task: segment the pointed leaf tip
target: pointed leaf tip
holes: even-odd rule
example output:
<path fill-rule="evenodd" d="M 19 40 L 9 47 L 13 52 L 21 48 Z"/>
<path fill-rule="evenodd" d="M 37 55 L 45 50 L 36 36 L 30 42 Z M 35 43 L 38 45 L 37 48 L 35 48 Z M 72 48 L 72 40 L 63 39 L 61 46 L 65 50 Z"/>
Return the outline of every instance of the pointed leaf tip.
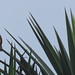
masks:
<path fill-rule="evenodd" d="M 31 16 L 33 15 L 29 12 L 29 13 Z"/>

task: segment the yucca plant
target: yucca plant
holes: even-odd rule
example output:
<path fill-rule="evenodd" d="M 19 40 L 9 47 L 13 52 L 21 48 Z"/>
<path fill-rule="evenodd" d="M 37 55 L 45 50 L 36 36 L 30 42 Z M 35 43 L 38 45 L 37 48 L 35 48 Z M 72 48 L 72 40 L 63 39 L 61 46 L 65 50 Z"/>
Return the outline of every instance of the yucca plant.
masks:
<path fill-rule="evenodd" d="M 74 36 L 75 32 L 75 19 L 71 11 L 71 15 L 72 29 L 67 14 L 65 9 L 66 26 L 67 30 L 68 47 L 69 53 L 69 57 L 64 46 L 54 26 L 54 30 L 57 38 L 60 50 L 60 51 L 55 47 L 52 46 L 50 42 L 47 38 L 46 36 L 40 27 L 40 26 L 30 12 L 30 16 L 29 19 L 27 19 L 28 22 L 35 35 L 44 51 L 46 54 L 50 62 L 55 70 L 57 74 L 58 75 L 75 75 L 75 58 L 74 60 L 75 54 L 75 34 Z M 22 49 L 24 52 L 22 55 L 19 51 L 19 49 L 18 49 L 14 46 L 7 40 L 11 47 L 11 51 L 10 55 L 8 52 L 5 51 L 7 50 L 2 49 L 2 51 L 8 55 L 9 56 L 10 56 L 10 61 L 9 65 L 6 63 L 0 60 L 0 62 L 4 64 L 4 70 L 0 69 L 0 75 L 1 75 L 2 72 L 5 75 L 24 75 L 22 74 L 27 75 L 42 75 L 40 74 L 45 75 L 55 75 L 50 68 L 40 57 L 21 37 L 19 37 L 20 39 L 25 45 L 28 49 L 28 50 L 18 41 L 17 41 L 15 37 L 14 37 L 5 29 L 7 33 L 11 36 Z M 25 53 L 26 54 L 29 56 L 28 61 L 24 58 Z M 16 57 L 16 52 L 19 55 L 20 59 Z M 40 71 L 38 73 L 37 67 L 39 67 Z M 15 67 L 17 67 L 16 64 L 17 63 L 18 65 L 18 69 Z M 31 59 L 33 62 L 33 64 L 31 64 Z M 6 68 L 6 67 L 8 67 L 8 73 Z M 13 52 L 14 49 L 14 54 Z"/>

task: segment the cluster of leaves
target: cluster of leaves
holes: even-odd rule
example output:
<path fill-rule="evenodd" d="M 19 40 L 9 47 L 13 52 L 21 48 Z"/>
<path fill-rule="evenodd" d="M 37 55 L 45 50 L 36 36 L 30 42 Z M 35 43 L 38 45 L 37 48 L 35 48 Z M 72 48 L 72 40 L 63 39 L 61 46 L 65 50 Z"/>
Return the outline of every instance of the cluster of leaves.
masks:
<path fill-rule="evenodd" d="M 69 26 L 71 26 L 66 12 L 65 10 L 66 25 L 67 31 L 68 45 L 69 53 L 69 57 L 64 46 L 55 28 L 54 29 L 58 42 L 60 50 L 59 52 L 58 49 L 55 47 L 54 49 L 50 42 L 47 38 L 43 31 L 42 30 L 39 25 L 36 21 L 34 17 L 33 17 L 31 13 L 30 14 L 31 17 L 29 17 L 29 20 L 27 19 L 28 22 L 35 35 L 43 49 L 47 56 L 50 62 L 58 75 L 75 75 L 75 58 L 74 60 L 75 54 L 75 34 L 74 36 L 75 32 L 75 20 L 73 15 L 71 11 L 72 28 Z M 16 47 L 11 44 L 13 43 L 11 43 L 7 40 L 8 42 L 11 46 L 11 52 L 10 54 L 3 49 L 1 50 L 4 52 L 9 56 L 10 56 L 10 61 L 9 65 L 4 62 L 0 60 L 0 62 L 4 64 L 4 70 L 0 69 L 0 73 L 3 73 L 5 75 L 14 75 L 18 74 L 19 75 L 23 75 L 23 71 L 24 73 L 24 75 L 26 74 L 27 75 L 41 75 L 39 74 L 46 75 L 54 75 L 54 74 L 47 64 L 40 58 L 36 52 L 34 52 L 34 51 L 23 39 L 19 37 L 20 39 L 30 51 L 30 52 L 18 41 L 5 29 L 6 31 L 16 42 L 23 50 L 29 57 L 28 61 L 24 59 L 26 58 L 23 57 L 24 54 L 22 55 Z M 16 62 L 19 66 L 19 70 L 16 70 Z M 19 55 L 20 59 L 20 61 L 16 56 L 16 52 Z M 40 72 L 37 71 L 37 67 L 34 65 L 37 65 L 39 67 L 40 71 Z M 34 63 L 31 66 L 31 61 L 32 59 Z M 9 69 L 9 71 L 8 73 L 6 67 L 10 68 Z M 14 49 L 14 54 L 13 52 Z"/>
<path fill-rule="evenodd" d="M 0 69 L 0 75 L 1 75 L 1 71 L 4 75 L 7 75 L 8 74 L 8 75 L 16 75 L 16 61 L 15 61 L 15 58 L 16 58 L 16 52 L 14 51 L 14 55 L 13 55 L 13 49 L 11 45 L 11 51 L 9 55 L 5 50 L 1 50 L 4 51 L 6 54 L 10 56 L 10 61 L 9 61 L 9 65 L 6 63 L 6 61 L 3 62 L 3 61 L 0 60 L 0 62 L 4 64 L 4 70 Z M 9 67 L 9 69 L 7 74 L 7 67 Z M 14 58 L 14 60 L 12 58 Z M 11 56 L 10 55 L 11 55 Z"/>

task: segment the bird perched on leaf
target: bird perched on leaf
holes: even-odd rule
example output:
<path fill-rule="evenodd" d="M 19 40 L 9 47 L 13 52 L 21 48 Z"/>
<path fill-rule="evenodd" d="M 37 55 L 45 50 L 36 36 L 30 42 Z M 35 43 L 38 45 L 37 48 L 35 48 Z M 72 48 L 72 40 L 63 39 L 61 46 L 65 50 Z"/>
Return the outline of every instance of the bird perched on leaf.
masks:
<path fill-rule="evenodd" d="M 0 51 L 2 48 L 2 38 L 0 34 Z"/>

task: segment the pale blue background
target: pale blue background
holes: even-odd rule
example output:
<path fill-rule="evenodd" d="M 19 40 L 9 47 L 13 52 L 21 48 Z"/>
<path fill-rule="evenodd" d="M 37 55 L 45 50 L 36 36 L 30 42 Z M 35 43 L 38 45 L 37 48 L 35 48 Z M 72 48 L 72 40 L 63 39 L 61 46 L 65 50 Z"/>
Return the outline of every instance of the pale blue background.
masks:
<path fill-rule="evenodd" d="M 47 36 L 50 41 L 52 45 L 54 45 L 59 49 L 57 41 L 55 35 L 53 28 L 54 25 L 57 30 L 61 38 L 62 41 L 63 39 L 63 42 L 67 50 L 68 50 L 67 43 L 66 29 L 65 16 L 64 9 L 65 7 L 68 14 L 70 20 L 71 20 L 70 17 L 70 8 L 71 8 L 73 13 L 75 13 L 75 8 L 74 10 L 75 5 L 75 1 L 73 0 L 0 0 L 0 34 L 2 35 L 3 39 L 3 48 L 9 52 L 10 51 L 10 47 L 6 40 L 7 39 L 9 39 L 9 41 L 13 41 L 11 37 L 9 37 L 9 35 L 5 32 L 4 28 L 5 28 L 20 41 L 18 38 L 18 36 L 22 37 L 36 52 L 50 67 L 53 71 L 54 71 L 46 57 L 41 47 L 33 33 L 27 22 L 26 18 L 30 17 L 29 16 L 29 12 L 31 12 L 36 19 L 37 21 L 40 25 L 40 26 L 43 30 Z M 5 58 L 8 62 L 8 56 L 7 56 L 1 52 L 0 53 L 0 59 L 4 60 Z M 0 66 L 1 67 L 2 67 L 1 63 Z M 20 51 L 21 53 L 21 50 Z"/>

